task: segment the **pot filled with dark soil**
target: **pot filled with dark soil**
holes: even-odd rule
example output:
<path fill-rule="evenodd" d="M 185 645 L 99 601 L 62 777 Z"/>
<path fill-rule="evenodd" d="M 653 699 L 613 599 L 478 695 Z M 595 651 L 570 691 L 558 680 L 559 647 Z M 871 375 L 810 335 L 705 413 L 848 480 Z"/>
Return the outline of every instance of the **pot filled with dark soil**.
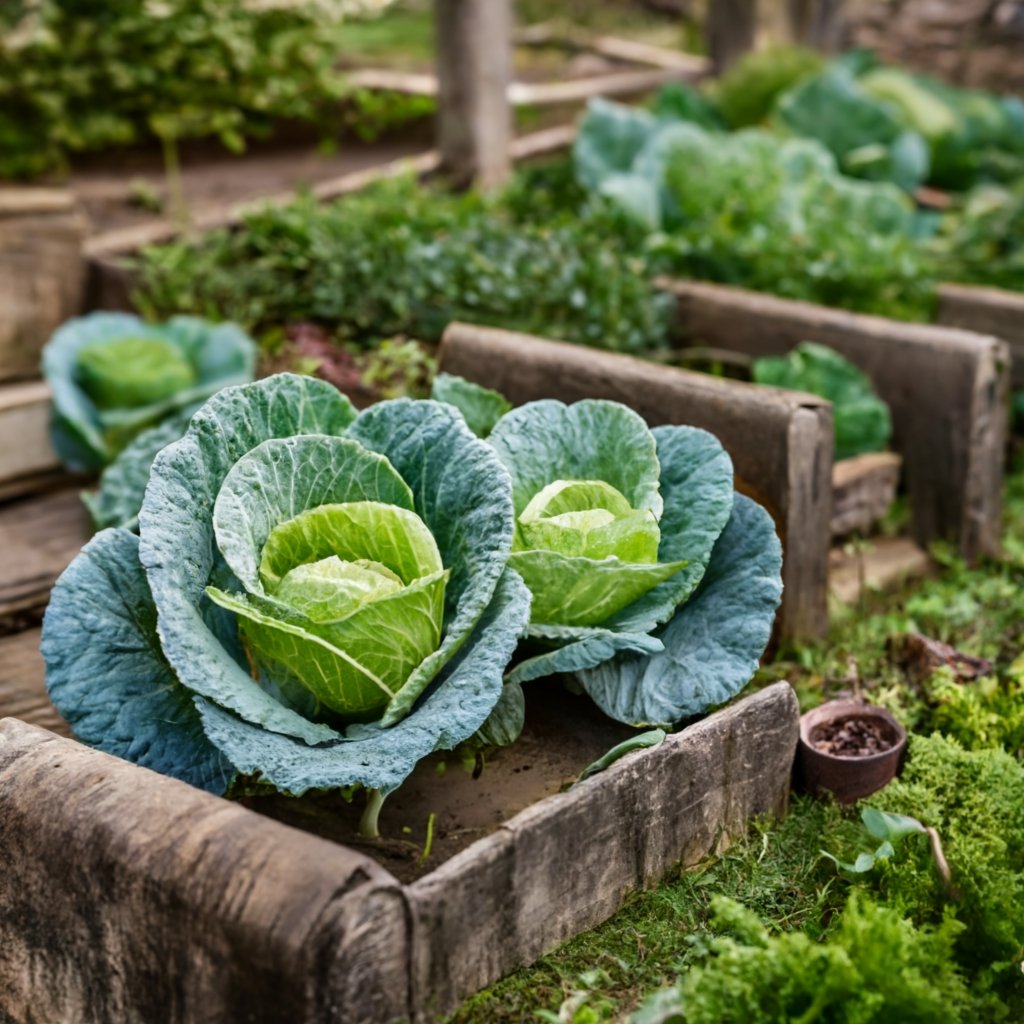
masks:
<path fill-rule="evenodd" d="M 798 779 L 809 793 L 829 792 L 842 803 L 851 803 L 878 791 L 896 776 L 906 747 L 907 737 L 903 726 L 885 709 L 853 700 L 833 700 L 804 714 L 801 719 L 797 763 Z"/>

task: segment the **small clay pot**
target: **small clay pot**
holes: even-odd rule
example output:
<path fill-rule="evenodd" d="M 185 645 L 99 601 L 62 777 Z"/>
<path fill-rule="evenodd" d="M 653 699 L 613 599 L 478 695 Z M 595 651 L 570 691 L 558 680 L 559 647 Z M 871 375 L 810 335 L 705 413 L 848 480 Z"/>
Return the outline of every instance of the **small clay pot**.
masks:
<path fill-rule="evenodd" d="M 818 795 L 828 791 L 841 803 L 850 803 L 876 792 L 893 779 L 899 770 L 907 742 L 906 730 L 886 709 L 852 700 L 833 700 L 801 716 L 797 766 L 798 778 L 807 792 Z M 883 737 L 891 743 L 890 749 L 864 756 L 843 756 L 819 750 L 813 742 L 832 726 L 841 724 L 852 719 L 871 720 Z"/>

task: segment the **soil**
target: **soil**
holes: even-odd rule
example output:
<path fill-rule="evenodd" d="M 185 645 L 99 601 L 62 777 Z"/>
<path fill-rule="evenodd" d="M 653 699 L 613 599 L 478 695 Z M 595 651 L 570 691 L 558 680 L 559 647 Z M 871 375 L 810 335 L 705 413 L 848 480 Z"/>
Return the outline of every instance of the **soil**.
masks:
<path fill-rule="evenodd" d="M 892 749 L 898 741 L 888 724 L 878 718 L 850 716 L 824 723 L 815 728 L 810 738 L 811 743 L 817 750 L 834 756 L 856 758 L 874 756 Z"/>
<path fill-rule="evenodd" d="M 422 153 L 432 145 L 430 125 L 409 125 L 400 135 L 371 142 L 345 138 L 334 152 L 325 152 L 313 139 L 284 133 L 279 140 L 250 144 L 245 154 L 233 155 L 214 142 L 200 142 L 182 146 L 182 185 L 188 211 L 193 218 L 234 203 L 299 189 L 328 179 Z M 67 183 L 88 216 L 93 234 L 144 223 L 163 215 L 168 199 L 167 181 L 161 154 L 154 148 L 115 152 L 79 162 Z"/>
<path fill-rule="evenodd" d="M 423 760 L 402 787 L 385 801 L 379 820 L 382 838 L 371 841 L 361 840 L 356 833 L 364 804 L 360 794 L 349 804 L 337 795 L 309 795 L 300 799 L 272 796 L 247 798 L 243 802 L 252 809 L 292 826 L 365 852 L 404 883 L 416 880 L 499 827 L 529 806 L 570 786 L 587 766 L 635 731 L 605 718 L 588 698 L 571 695 L 552 679 L 527 684 L 527 719 L 523 734 L 511 747 L 503 748 L 474 763 L 463 765 L 453 753 L 437 754 Z M 429 856 L 423 859 L 429 820 L 435 816 Z"/>

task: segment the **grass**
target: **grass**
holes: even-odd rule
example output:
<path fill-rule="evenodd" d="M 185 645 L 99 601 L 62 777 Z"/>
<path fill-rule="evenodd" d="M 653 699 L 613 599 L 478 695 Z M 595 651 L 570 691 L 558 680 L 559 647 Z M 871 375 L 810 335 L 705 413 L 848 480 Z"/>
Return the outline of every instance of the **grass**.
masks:
<path fill-rule="evenodd" d="M 338 29 L 339 54 L 347 60 L 357 59 L 363 65 L 385 66 L 401 70 L 422 70 L 432 66 L 434 58 L 434 30 L 431 6 L 421 0 L 405 0 L 377 18 L 347 23 Z M 564 28 L 604 34 L 617 34 L 639 41 L 670 47 L 681 47 L 684 42 L 684 26 L 654 15 L 625 2 L 594 3 L 590 0 L 517 0 L 516 19 L 519 26 L 543 22 Z M 566 62 L 565 54 L 558 54 L 553 65 L 553 56 L 521 55 L 520 62 L 534 68 L 538 63 L 556 72 Z"/>
<path fill-rule="evenodd" d="M 849 886 L 819 852 L 853 850 L 861 834 L 855 813 L 797 796 L 785 822 L 756 822 L 747 838 L 699 868 L 669 879 L 655 890 L 638 894 L 604 926 L 574 939 L 528 969 L 518 971 L 465 1003 L 450 1019 L 448 1024 L 506 1024 L 527 1020 L 565 1021 L 578 1024 L 625 1019 L 650 993 L 672 982 L 695 962 L 695 939 L 708 925 L 711 897 L 721 894 L 737 899 L 777 931 L 799 929 L 818 939 L 845 901 Z M 890 595 L 873 595 L 865 607 L 841 615 L 826 643 L 782 651 L 760 674 L 755 685 L 783 678 L 793 682 L 805 708 L 850 685 L 851 671 L 856 671 L 861 685 L 921 733 L 944 727 L 944 704 L 933 705 L 928 694 L 912 689 L 887 655 L 888 638 L 912 629 L 994 661 L 996 674 L 987 691 L 1004 693 L 994 718 L 1002 724 L 1008 708 L 1023 716 L 1021 647 L 1024 630 L 1024 459 L 1018 458 L 1006 485 L 1003 557 L 970 569 L 945 549 L 936 549 L 941 568 L 937 576 Z M 1005 741 L 996 729 L 995 740 L 981 726 L 965 738 L 980 747 Z M 961 686 L 953 689 L 953 701 L 983 702 L 988 699 L 981 691 Z M 974 718 L 956 718 L 956 729 L 970 732 Z"/>

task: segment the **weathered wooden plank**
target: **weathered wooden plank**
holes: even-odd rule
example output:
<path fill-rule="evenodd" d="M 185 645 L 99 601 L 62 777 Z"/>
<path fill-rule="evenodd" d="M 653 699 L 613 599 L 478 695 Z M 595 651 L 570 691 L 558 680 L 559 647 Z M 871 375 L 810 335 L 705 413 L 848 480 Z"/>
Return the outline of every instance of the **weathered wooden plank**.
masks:
<path fill-rule="evenodd" d="M 717 435 L 734 460 L 740 488 L 762 502 L 774 516 L 786 551 L 783 572 L 785 588 L 779 623 L 785 635 L 804 638 L 820 636 L 827 630 L 827 555 L 830 537 L 832 434 L 831 409 L 818 397 L 753 385 L 662 366 L 625 356 L 473 325 L 453 324 L 447 329 L 440 351 L 440 368 L 497 389 L 516 404 L 545 397 L 571 402 L 587 397 L 609 398 L 631 405 L 653 425 L 668 423 L 696 425 Z"/>
<path fill-rule="evenodd" d="M 834 598 L 845 604 L 856 604 L 864 591 L 883 591 L 900 585 L 908 580 L 926 575 L 934 566 L 930 558 L 911 538 L 900 537 L 884 538 L 874 540 L 860 550 L 833 549 L 830 563 L 830 591 Z"/>
<path fill-rule="evenodd" d="M 410 1015 L 407 905 L 399 883 L 367 857 L 284 826 L 223 800 L 12 719 L 0 722 L 0 943 L 0 1018 L 17 1022 L 86 1021 L 96 1024 L 136 1021 L 329 1022 L 390 1022 Z"/>
<path fill-rule="evenodd" d="M 514 34 L 514 40 L 517 45 L 532 47 L 553 47 L 575 52 L 592 53 L 625 63 L 687 72 L 692 78 L 704 77 L 711 72 L 711 62 L 705 57 L 680 50 L 615 36 L 595 36 L 549 23 L 537 23 L 519 28 Z"/>
<path fill-rule="evenodd" d="M 39 650 L 40 629 L 31 630 L 0 638 L 0 718 L 12 717 L 68 737 L 72 736 L 69 727 L 50 702 L 46 694 L 44 664 Z"/>
<path fill-rule="evenodd" d="M 84 265 L 82 259 L 82 243 L 87 228 L 69 193 L 50 189 L 0 188 L 0 381 L 33 377 L 38 374 L 41 348 L 59 324 L 80 310 L 84 286 Z"/>
<path fill-rule="evenodd" d="M 467 996 L 516 967 L 528 964 L 566 939 L 609 918 L 630 891 L 661 879 L 675 864 L 692 865 L 744 832 L 751 815 L 785 813 L 800 711 L 790 686 L 779 683 L 668 738 L 660 747 L 628 756 L 600 775 L 527 809 L 494 833 L 407 888 L 413 919 L 413 995 L 420 1022 L 435 1021 Z"/>
<path fill-rule="evenodd" d="M 672 82 L 690 81 L 707 73 L 708 65 L 704 59 L 676 52 L 679 60 L 651 68 L 617 71 L 558 82 L 510 82 L 507 89 L 507 100 L 512 106 L 523 107 L 558 106 L 585 102 L 593 97 L 628 97 L 650 92 Z M 438 79 L 430 74 L 405 72 L 388 69 L 364 69 L 348 75 L 348 84 L 361 88 L 401 93 L 429 98 L 438 97 Z M 660 53 L 668 52 L 656 47 L 652 49 Z"/>
<path fill-rule="evenodd" d="M 831 529 L 833 537 L 841 537 L 853 532 L 866 532 L 888 511 L 896 495 L 902 464 L 902 457 L 892 451 L 867 454 L 837 461 L 834 465 L 832 474 L 833 502 Z"/>
<path fill-rule="evenodd" d="M 661 286 L 676 296 L 678 340 L 735 349 L 756 356 L 783 354 L 801 341 L 814 340 L 834 348 L 866 372 L 892 412 L 894 428 L 893 448 L 903 456 L 904 473 L 912 509 L 914 538 L 922 547 L 937 539 L 951 540 L 968 560 L 999 551 L 1000 511 L 1010 383 L 1008 347 L 998 339 L 952 328 L 906 323 L 842 311 L 729 287 L 694 282 L 662 281 Z"/>
<path fill-rule="evenodd" d="M 51 588 L 56 579 L 92 534 L 91 522 L 75 488 L 13 502 L 0 508 L 0 616 L 43 606 L 47 602 Z"/>
<path fill-rule="evenodd" d="M 47 385 L 39 380 L 32 382 L 0 385 L 0 485 L 0 498 L 8 498 L 20 493 L 30 493 L 42 483 L 51 483 L 61 467 L 50 440 L 50 393 Z"/>
<path fill-rule="evenodd" d="M 937 322 L 948 326 L 961 328 L 1001 338 L 1009 346 L 1012 363 L 1012 383 L 1015 388 L 1024 388 L 1024 293 L 995 288 L 953 284 L 942 284 L 938 291 Z"/>

